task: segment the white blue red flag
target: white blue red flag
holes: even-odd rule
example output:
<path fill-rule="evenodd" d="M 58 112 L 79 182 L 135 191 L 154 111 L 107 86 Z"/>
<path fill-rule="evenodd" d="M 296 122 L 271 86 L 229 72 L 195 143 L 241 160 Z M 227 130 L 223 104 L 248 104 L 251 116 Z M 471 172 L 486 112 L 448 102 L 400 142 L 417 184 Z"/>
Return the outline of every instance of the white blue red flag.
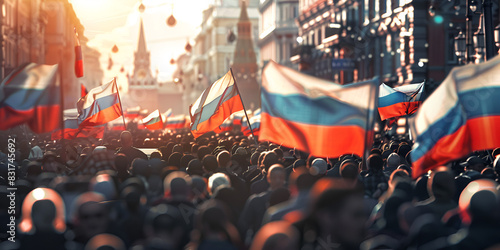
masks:
<path fill-rule="evenodd" d="M 424 82 L 419 84 L 410 84 L 394 88 L 389 87 L 385 84 L 380 84 L 379 95 L 379 99 L 378 110 L 382 121 L 390 118 L 403 116 L 412 114 L 416 112 L 421 103 L 421 100 L 424 87 Z"/>
<path fill-rule="evenodd" d="M 113 80 L 103 86 L 97 87 L 89 91 L 87 95 L 79 100 L 77 104 L 78 112 L 78 121 L 80 126 L 98 126 L 114 120 L 122 115 L 122 111 L 118 94 L 118 89 L 115 77 Z"/>
<path fill-rule="evenodd" d="M 146 117 L 147 118 L 142 119 L 142 122 L 147 129 L 154 130 L 163 129 L 164 125 L 162 118 L 158 109 L 157 109 Z"/>
<path fill-rule="evenodd" d="M 415 178 L 431 169 L 446 164 L 450 161 L 464 157 L 475 151 L 495 148 L 500 146 L 500 107 L 499 103 L 500 91 L 500 58 L 498 56 L 488 61 L 477 65 L 470 65 L 454 68 L 443 82 L 425 101 L 410 122 L 411 133 L 415 141 L 411 155 L 413 166 L 413 174 Z"/>
<path fill-rule="evenodd" d="M 170 129 L 178 129 L 186 127 L 188 120 L 185 115 L 176 115 L 178 116 L 168 117 L 165 126 L 165 128 Z"/>
<path fill-rule="evenodd" d="M 60 127 L 61 119 L 61 110 L 60 103 L 61 99 L 58 79 L 57 75 L 58 69 L 58 65 L 45 65 L 30 63 L 19 67 L 12 72 L 4 79 L 0 85 L 0 130 L 4 130 L 26 123 L 34 133 L 39 133 L 49 132 Z"/>
<path fill-rule="evenodd" d="M 260 133 L 259 141 L 268 141 L 304 151 L 318 157 L 337 157 L 343 154 L 356 154 L 360 156 L 364 156 L 365 145 L 370 139 L 372 134 L 374 117 L 378 95 L 378 89 L 379 83 L 375 81 L 363 82 L 344 86 L 303 74 L 270 61 L 263 72 L 261 95 L 262 107 Z"/>
<path fill-rule="evenodd" d="M 252 134 L 256 136 L 259 136 L 260 132 L 261 115 L 260 111 L 256 116 L 254 112 L 254 115 L 250 118 L 249 119 L 250 123 L 250 127 L 246 121 L 246 119 L 244 119 L 245 121 L 246 122 L 242 123 L 242 131 L 245 136 L 248 136 Z M 251 130 L 250 128 L 251 126 Z"/>
<path fill-rule="evenodd" d="M 238 111 L 243 110 L 243 105 L 235 84 L 234 78 L 230 70 L 224 76 L 215 82 L 208 88 L 207 88 L 190 108 L 191 122 L 191 132 L 195 138 L 200 136 L 208 132 L 216 130 L 230 115 Z"/>

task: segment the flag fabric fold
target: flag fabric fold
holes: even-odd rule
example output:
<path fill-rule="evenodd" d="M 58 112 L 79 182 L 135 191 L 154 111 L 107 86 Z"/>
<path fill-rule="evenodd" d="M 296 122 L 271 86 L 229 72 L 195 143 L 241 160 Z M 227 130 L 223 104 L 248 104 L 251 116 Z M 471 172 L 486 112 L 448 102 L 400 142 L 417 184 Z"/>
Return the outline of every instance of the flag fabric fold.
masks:
<path fill-rule="evenodd" d="M 221 133 L 225 132 L 230 131 L 233 129 L 233 121 L 231 116 L 227 118 L 220 126 L 215 129 L 214 130 L 215 133 Z"/>
<path fill-rule="evenodd" d="M 49 132 L 60 127 L 61 113 L 60 100 L 61 102 L 60 89 L 58 78 L 58 66 L 30 63 L 17 68 L 4 79 L 0 85 L 0 130 L 4 130 L 26 123 L 34 133 L 39 133 Z"/>
<path fill-rule="evenodd" d="M 51 140 L 58 140 L 64 138 L 69 140 L 77 138 L 90 137 L 96 138 L 98 139 L 103 138 L 104 133 L 105 129 L 104 125 L 96 126 L 88 126 L 84 127 L 78 126 L 78 122 L 77 118 L 66 118 L 64 121 L 64 129 L 61 134 L 61 129 L 54 130 L 51 134 Z"/>
<path fill-rule="evenodd" d="M 344 86 L 303 74 L 270 61 L 263 72 L 261 93 L 262 107 L 260 133 L 259 141 L 268 141 L 304 151 L 318 157 L 337 157 L 343 154 L 356 154 L 360 156 L 364 156 L 365 144 L 369 140 L 373 127 L 374 115 L 378 94 L 378 82 L 374 81 L 362 82 Z"/>
<path fill-rule="evenodd" d="M 378 110 L 382 121 L 390 118 L 402 116 L 406 115 L 410 115 L 416 112 L 421 103 L 421 99 L 424 86 L 424 82 L 419 84 L 411 84 L 402 86 L 395 88 L 390 87 L 385 84 L 381 84 L 379 90 L 379 99 Z"/>
<path fill-rule="evenodd" d="M 411 154 L 415 178 L 430 170 L 456 159 L 462 158 L 475 151 L 495 148 L 500 146 L 500 106 L 497 99 L 500 95 L 500 58 L 498 56 L 488 61 L 477 65 L 468 65 L 454 68 L 443 82 L 427 99 L 416 114 L 410 121 L 410 129 L 415 142 Z"/>
<path fill-rule="evenodd" d="M 80 126 L 95 126 L 104 124 L 122 116 L 122 112 L 120 102 L 118 95 L 118 89 L 115 78 L 113 80 L 103 86 L 97 87 L 89 91 L 87 95 L 79 100 L 77 104 L 78 112 L 78 121 Z"/>
<path fill-rule="evenodd" d="M 200 136 L 207 132 L 214 131 L 218 127 L 232 114 L 243 109 L 243 105 L 235 84 L 234 78 L 230 70 L 221 78 L 208 87 L 190 108 L 191 122 L 191 132 L 195 138 Z"/>
<path fill-rule="evenodd" d="M 157 109 L 146 117 L 147 118 L 142 119 L 142 122 L 147 129 L 154 130 L 163 129 L 164 125 L 162 118 L 158 109 Z"/>

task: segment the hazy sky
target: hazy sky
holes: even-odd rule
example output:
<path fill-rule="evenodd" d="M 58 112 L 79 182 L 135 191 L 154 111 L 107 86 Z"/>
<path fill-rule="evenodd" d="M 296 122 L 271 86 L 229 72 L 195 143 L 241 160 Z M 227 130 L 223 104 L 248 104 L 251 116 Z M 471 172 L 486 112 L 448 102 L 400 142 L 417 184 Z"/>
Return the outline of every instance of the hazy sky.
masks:
<path fill-rule="evenodd" d="M 208 5 L 209 0 L 142 0 L 146 8 L 144 13 L 139 13 L 138 8 L 141 0 L 70 0 L 77 15 L 85 28 L 85 35 L 89 40 L 88 45 L 97 49 L 101 52 L 101 66 L 105 73 L 105 82 L 116 75 L 119 83 L 124 84 L 126 80 L 125 74 L 133 70 L 133 53 L 137 47 L 140 18 L 142 16 L 144 24 L 147 47 L 151 54 L 151 68 L 153 75 L 158 68 L 160 81 L 171 80 L 171 75 L 176 66 L 169 63 L 170 59 L 183 53 L 186 42 L 194 37 L 196 27 L 200 25 L 202 12 Z M 173 28 L 166 25 L 166 20 L 172 12 L 173 3 L 173 13 L 177 20 L 177 25 Z M 108 59 L 110 54 L 114 62 L 112 70 L 107 71 Z M 112 53 L 111 49 L 115 43 L 119 47 L 119 53 Z M 126 73 L 119 72 L 123 64 Z"/>

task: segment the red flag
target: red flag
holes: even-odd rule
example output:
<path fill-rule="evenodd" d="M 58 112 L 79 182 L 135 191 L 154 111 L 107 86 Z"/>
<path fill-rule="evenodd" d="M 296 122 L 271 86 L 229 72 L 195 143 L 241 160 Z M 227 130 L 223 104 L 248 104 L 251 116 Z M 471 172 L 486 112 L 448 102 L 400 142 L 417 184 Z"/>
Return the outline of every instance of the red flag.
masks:
<path fill-rule="evenodd" d="M 81 96 L 82 98 L 86 96 L 88 94 L 88 90 L 86 88 L 82 83 L 81 85 Z"/>
<path fill-rule="evenodd" d="M 83 66 L 83 60 L 82 51 L 76 28 L 74 28 L 75 36 L 75 74 L 77 78 L 83 77 L 84 73 Z"/>

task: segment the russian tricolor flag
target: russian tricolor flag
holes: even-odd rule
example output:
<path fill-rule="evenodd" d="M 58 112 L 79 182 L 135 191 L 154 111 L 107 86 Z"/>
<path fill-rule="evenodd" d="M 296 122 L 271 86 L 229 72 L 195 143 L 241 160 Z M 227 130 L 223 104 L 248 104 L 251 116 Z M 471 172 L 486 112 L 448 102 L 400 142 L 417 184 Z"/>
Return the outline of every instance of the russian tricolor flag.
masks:
<path fill-rule="evenodd" d="M 80 126 L 98 126 L 114 120 L 122 115 L 121 105 L 118 94 L 118 89 L 115 77 L 113 80 L 103 86 L 97 87 L 89 91 L 87 95 L 79 100 L 77 104 L 78 110 L 78 121 Z"/>
<path fill-rule="evenodd" d="M 177 129 L 184 128 L 187 122 L 187 120 L 186 116 L 183 115 L 180 115 L 176 116 L 167 118 L 167 120 L 165 128 L 170 129 Z"/>
<path fill-rule="evenodd" d="M 419 84 L 411 84 L 402 86 L 395 88 L 390 87 L 385 84 L 381 84 L 379 90 L 379 103 L 378 110 L 382 121 L 390 118 L 403 116 L 412 114 L 416 112 L 421 103 L 421 97 L 423 92 L 424 82 Z"/>
<path fill-rule="evenodd" d="M 356 154 L 360 156 L 364 155 L 365 145 L 369 140 L 373 126 L 374 117 L 378 94 L 378 83 L 373 81 L 351 84 L 344 86 L 303 74 L 270 61 L 263 72 L 262 81 L 262 106 L 260 135 L 259 140 L 268 141 L 304 151 L 318 157 L 337 157 L 343 154 Z"/>
<path fill-rule="evenodd" d="M 414 118 L 410 120 L 411 133 L 415 142 L 411 155 L 415 178 L 429 170 L 465 156 L 474 151 L 496 148 L 500 146 L 500 107 L 499 103 L 500 91 L 500 57 L 497 56 L 491 60 L 477 65 L 470 65 L 454 68 L 443 82 L 427 99 L 421 106 Z"/>
<path fill-rule="evenodd" d="M 213 131 L 218 127 L 232 114 L 243 109 L 243 105 L 239 94 L 231 71 L 229 71 L 221 78 L 215 82 L 208 88 L 205 90 L 195 103 L 191 105 L 190 109 L 191 121 L 191 132 L 195 138 L 200 136 L 208 132 Z"/>
<path fill-rule="evenodd" d="M 255 136 L 259 136 L 261 119 L 261 113 L 259 112 L 256 116 L 255 114 L 249 119 L 250 121 L 250 126 L 247 125 L 249 124 L 245 121 L 244 125 L 243 123 L 242 126 L 242 131 L 245 136 L 248 136 L 252 134 L 252 130 Z M 251 125 L 251 130 L 250 128 Z"/>
<path fill-rule="evenodd" d="M 43 65 L 30 63 L 19 67 L 12 72 L 4 79 L 0 85 L 0 130 L 5 130 L 22 124 L 27 123 L 33 132 L 38 133 L 50 132 L 60 127 L 61 116 L 60 103 L 61 99 L 58 79 L 57 75 L 58 69 L 58 65 Z"/>
<path fill-rule="evenodd" d="M 163 129 L 164 126 L 162 118 L 158 109 L 157 109 L 146 117 L 147 118 L 142 119 L 142 122 L 147 129 L 154 130 Z"/>

